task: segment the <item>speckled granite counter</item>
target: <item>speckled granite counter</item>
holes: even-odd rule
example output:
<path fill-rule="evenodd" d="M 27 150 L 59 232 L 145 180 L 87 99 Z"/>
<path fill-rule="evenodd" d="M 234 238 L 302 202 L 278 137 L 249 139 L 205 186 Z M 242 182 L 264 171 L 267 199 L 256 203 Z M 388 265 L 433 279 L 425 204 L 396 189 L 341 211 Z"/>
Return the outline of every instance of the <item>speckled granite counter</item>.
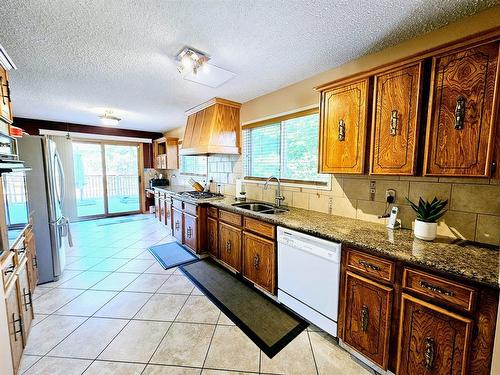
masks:
<path fill-rule="evenodd" d="M 173 185 L 169 186 L 156 186 L 152 188 L 155 190 L 157 190 L 166 192 L 176 194 L 187 191 L 194 190 L 191 188 L 186 186 L 178 185 Z"/>
<path fill-rule="evenodd" d="M 227 196 L 221 199 L 200 200 L 195 202 L 201 204 L 210 204 L 219 208 L 257 218 L 278 225 L 355 247 L 377 255 L 381 255 L 396 260 L 416 265 L 496 288 L 500 288 L 500 250 L 484 247 L 480 247 L 469 244 L 459 245 L 454 243 L 453 239 L 441 237 L 432 242 L 422 241 L 414 238 L 411 230 L 403 229 L 393 231 L 379 224 L 296 208 L 289 208 L 288 212 L 273 215 L 263 214 L 234 207 L 234 197 Z M 194 203 L 190 198 L 177 196 L 182 200 Z"/>

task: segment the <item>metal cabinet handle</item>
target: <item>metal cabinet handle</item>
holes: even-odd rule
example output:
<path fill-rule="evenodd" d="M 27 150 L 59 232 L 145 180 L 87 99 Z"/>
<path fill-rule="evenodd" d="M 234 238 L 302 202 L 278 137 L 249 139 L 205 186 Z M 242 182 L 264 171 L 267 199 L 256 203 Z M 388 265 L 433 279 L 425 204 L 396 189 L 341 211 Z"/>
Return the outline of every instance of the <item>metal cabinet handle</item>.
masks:
<path fill-rule="evenodd" d="M 187 228 L 187 233 L 186 233 L 188 238 L 190 239 L 192 236 L 192 228 L 190 227 Z"/>
<path fill-rule="evenodd" d="M 28 306 L 32 307 L 32 296 L 31 291 L 26 292 L 26 288 L 23 288 L 23 297 L 25 310 L 27 313 L 28 309 Z M 26 299 L 28 296 L 28 302 Z"/>
<path fill-rule="evenodd" d="M 23 320 L 21 316 L 20 315 L 18 319 L 15 319 L 15 313 L 12 313 L 12 319 L 14 338 L 16 342 L 18 340 L 17 335 L 17 334 L 21 334 L 22 336 L 23 326 Z M 19 323 L 19 329 L 16 329 L 16 323 Z"/>
<path fill-rule="evenodd" d="M 463 129 L 464 125 L 465 113 L 465 106 L 466 102 L 464 96 L 459 96 L 456 102 L 455 115 L 455 124 L 454 129 L 459 130 Z"/>
<path fill-rule="evenodd" d="M 451 297 L 454 296 L 454 292 L 452 291 L 447 290 L 436 285 L 431 284 L 423 280 L 420 281 L 420 286 L 424 288 L 433 292 Z"/>
<path fill-rule="evenodd" d="M 361 310 L 361 327 L 363 332 L 367 332 L 368 328 L 369 318 L 369 310 L 367 306 L 365 305 L 364 304 Z"/>
<path fill-rule="evenodd" d="M 424 349 L 424 365 L 427 369 L 431 370 L 432 369 L 434 365 L 435 353 L 435 343 L 434 339 L 430 337 L 426 337 L 424 341 L 425 348 Z"/>
<path fill-rule="evenodd" d="M 26 247 L 22 247 L 22 248 L 17 249 L 17 253 L 20 254 L 24 254 L 26 251 Z"/>
<path fill-rule="evenodd" d="M 254 259 L 254 268 L 258 270 L 260 265 L 260 258 L 258 254 L 255 254 Z"/>
<path fill-rule="evenodd" d="M 12 264 L 4 270 L 4 274 L 6 277 L 9 273 L 13 273 L 15 268 L 15 266 L 16 265 Z"/>
<path fill-rule="evenodd" d="M 180 229 L 180 225 L 179 221 L 176 221 L 175 224 L 175 230 L 179 230 Z"/>
<path fill-rule="evenodd" d="M 358 261 L 358 263 L 366 268 L 369 268 L 376 271 L 380 271 L 381 269 L 380 267 L 374 264 L 373 264 L 361 259 L 361 260 Z"/>
<path fill-rule="evenodd" d="M 36 254 L 33 258 L 33 262 L 32 263 L 34 268 L 37 268 L 37 257 Z"/>
<path fill-rule="evenodd" d="M 392 110 L 391 114 L 390 133 L 391 136 L 395 136 L 397 135 L 398 121 L 398 111 L 396 110 Z"/>
<path fill-rule="evenodd" d="M 231 242 L 232 241 L 228 240 L 226 242 L 226 250 L 229 254 L 231 251 Z"/>
<path fill-rule="evenodd" d="M 338 125 L 338 140 L 340 141 L 344 141 L 345 139 L 345 127 L 346 127 L 345 123 L 343 119 L 340 119 Z"/>

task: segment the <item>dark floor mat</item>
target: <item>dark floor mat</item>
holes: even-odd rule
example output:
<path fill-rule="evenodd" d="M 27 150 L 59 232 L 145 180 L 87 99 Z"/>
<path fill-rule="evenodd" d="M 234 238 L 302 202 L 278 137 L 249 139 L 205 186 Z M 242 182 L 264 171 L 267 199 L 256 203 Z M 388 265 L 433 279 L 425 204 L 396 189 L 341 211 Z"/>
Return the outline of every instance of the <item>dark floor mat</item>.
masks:
<path fill-rule="evenodd" d="M 164 269 L 168 269 L 185 264 L 196 261 L 199 259 L 176 242 L 172 242 L 170 243 L 162 244 L 149 247 L 148 249 L 156 259 L 160 263 Z"/>
<path fill-rule="evenodd" d="M 197 285 L 208 298 L 229 317 L 270 359 L 280 351 L 307 327 L 308 323 L 294 313 L 257 290 L 241 281 L 210 258 L 180 267 L 187 277 Z"/>
<path fill-rule="evenodd" d="M 147 217 L 133 217 L 125 218 L 121 217 L 119 218 L 114 218 L 107 220 L 102 220 L 96 223 L 97 226 L 104 226 L 118 224 L 129 222 L 138 221 L 149 220 L 149 218 Z"/>

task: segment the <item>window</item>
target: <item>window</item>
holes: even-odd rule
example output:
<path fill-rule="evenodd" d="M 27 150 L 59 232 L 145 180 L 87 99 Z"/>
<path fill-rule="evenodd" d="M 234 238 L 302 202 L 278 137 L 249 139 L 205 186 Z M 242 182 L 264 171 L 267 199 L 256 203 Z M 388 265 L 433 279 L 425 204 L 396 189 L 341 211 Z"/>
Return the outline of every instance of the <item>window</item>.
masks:
<path fill-rule="evenodd" d="M 180 159 L 180 168 L 181 174 L 194 175 L 203 175 L 203 176 L 207 175 L 207 167 L 208 163 L 207 156 L 182 156 Z"/>
<path fill-rule="evenodd" d="M 284 116 L 275 120 L 264 123 L 250 124 L 243 128 L 243 157 L 245 178 L 254 179 L 267 178 L 272 175 L 276 176 L 284 181 L 306 183 L 318 185 L 327 185 L 331 176 L 317 173 L 318 165 L 319 119 L 318 111 L 308 111 L 288 116 Z"/>

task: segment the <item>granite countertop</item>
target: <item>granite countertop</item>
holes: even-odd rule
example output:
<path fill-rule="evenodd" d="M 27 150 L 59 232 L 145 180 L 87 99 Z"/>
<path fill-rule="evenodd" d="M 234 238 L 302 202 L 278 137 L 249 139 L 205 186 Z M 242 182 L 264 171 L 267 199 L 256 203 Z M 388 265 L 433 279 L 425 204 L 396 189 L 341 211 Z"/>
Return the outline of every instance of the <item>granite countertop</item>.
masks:
<path fill-rule="evenodd" d="M 209 204 L 225 210 L 253 217 L 278 225 L 333 241 L 337 241 L 349 246 L 365 250 L 367 252 L 444 273 L 498 289 L 500 288 L 500 252 L 497 248 L 477 246 L 466 242 L 462 245 L 456 244 L 456 239 L 445 237 L 438 237 L 434 242 L 429 242 L 415 239 L 411 230 L 405 229 L 391 230 L 380 224 L 327 214 L 314 211 L 288 207 L 289 211 L 283 213 L 271 215 L 246 210 L 233 206 L 235 199 L 231 195 L 220 198 L 194 201 L 188 198 L 178 196 L 180 200 L 201 204 Z M 168 187 L 164 188 L 169 191 L 176 193 Z"/>

